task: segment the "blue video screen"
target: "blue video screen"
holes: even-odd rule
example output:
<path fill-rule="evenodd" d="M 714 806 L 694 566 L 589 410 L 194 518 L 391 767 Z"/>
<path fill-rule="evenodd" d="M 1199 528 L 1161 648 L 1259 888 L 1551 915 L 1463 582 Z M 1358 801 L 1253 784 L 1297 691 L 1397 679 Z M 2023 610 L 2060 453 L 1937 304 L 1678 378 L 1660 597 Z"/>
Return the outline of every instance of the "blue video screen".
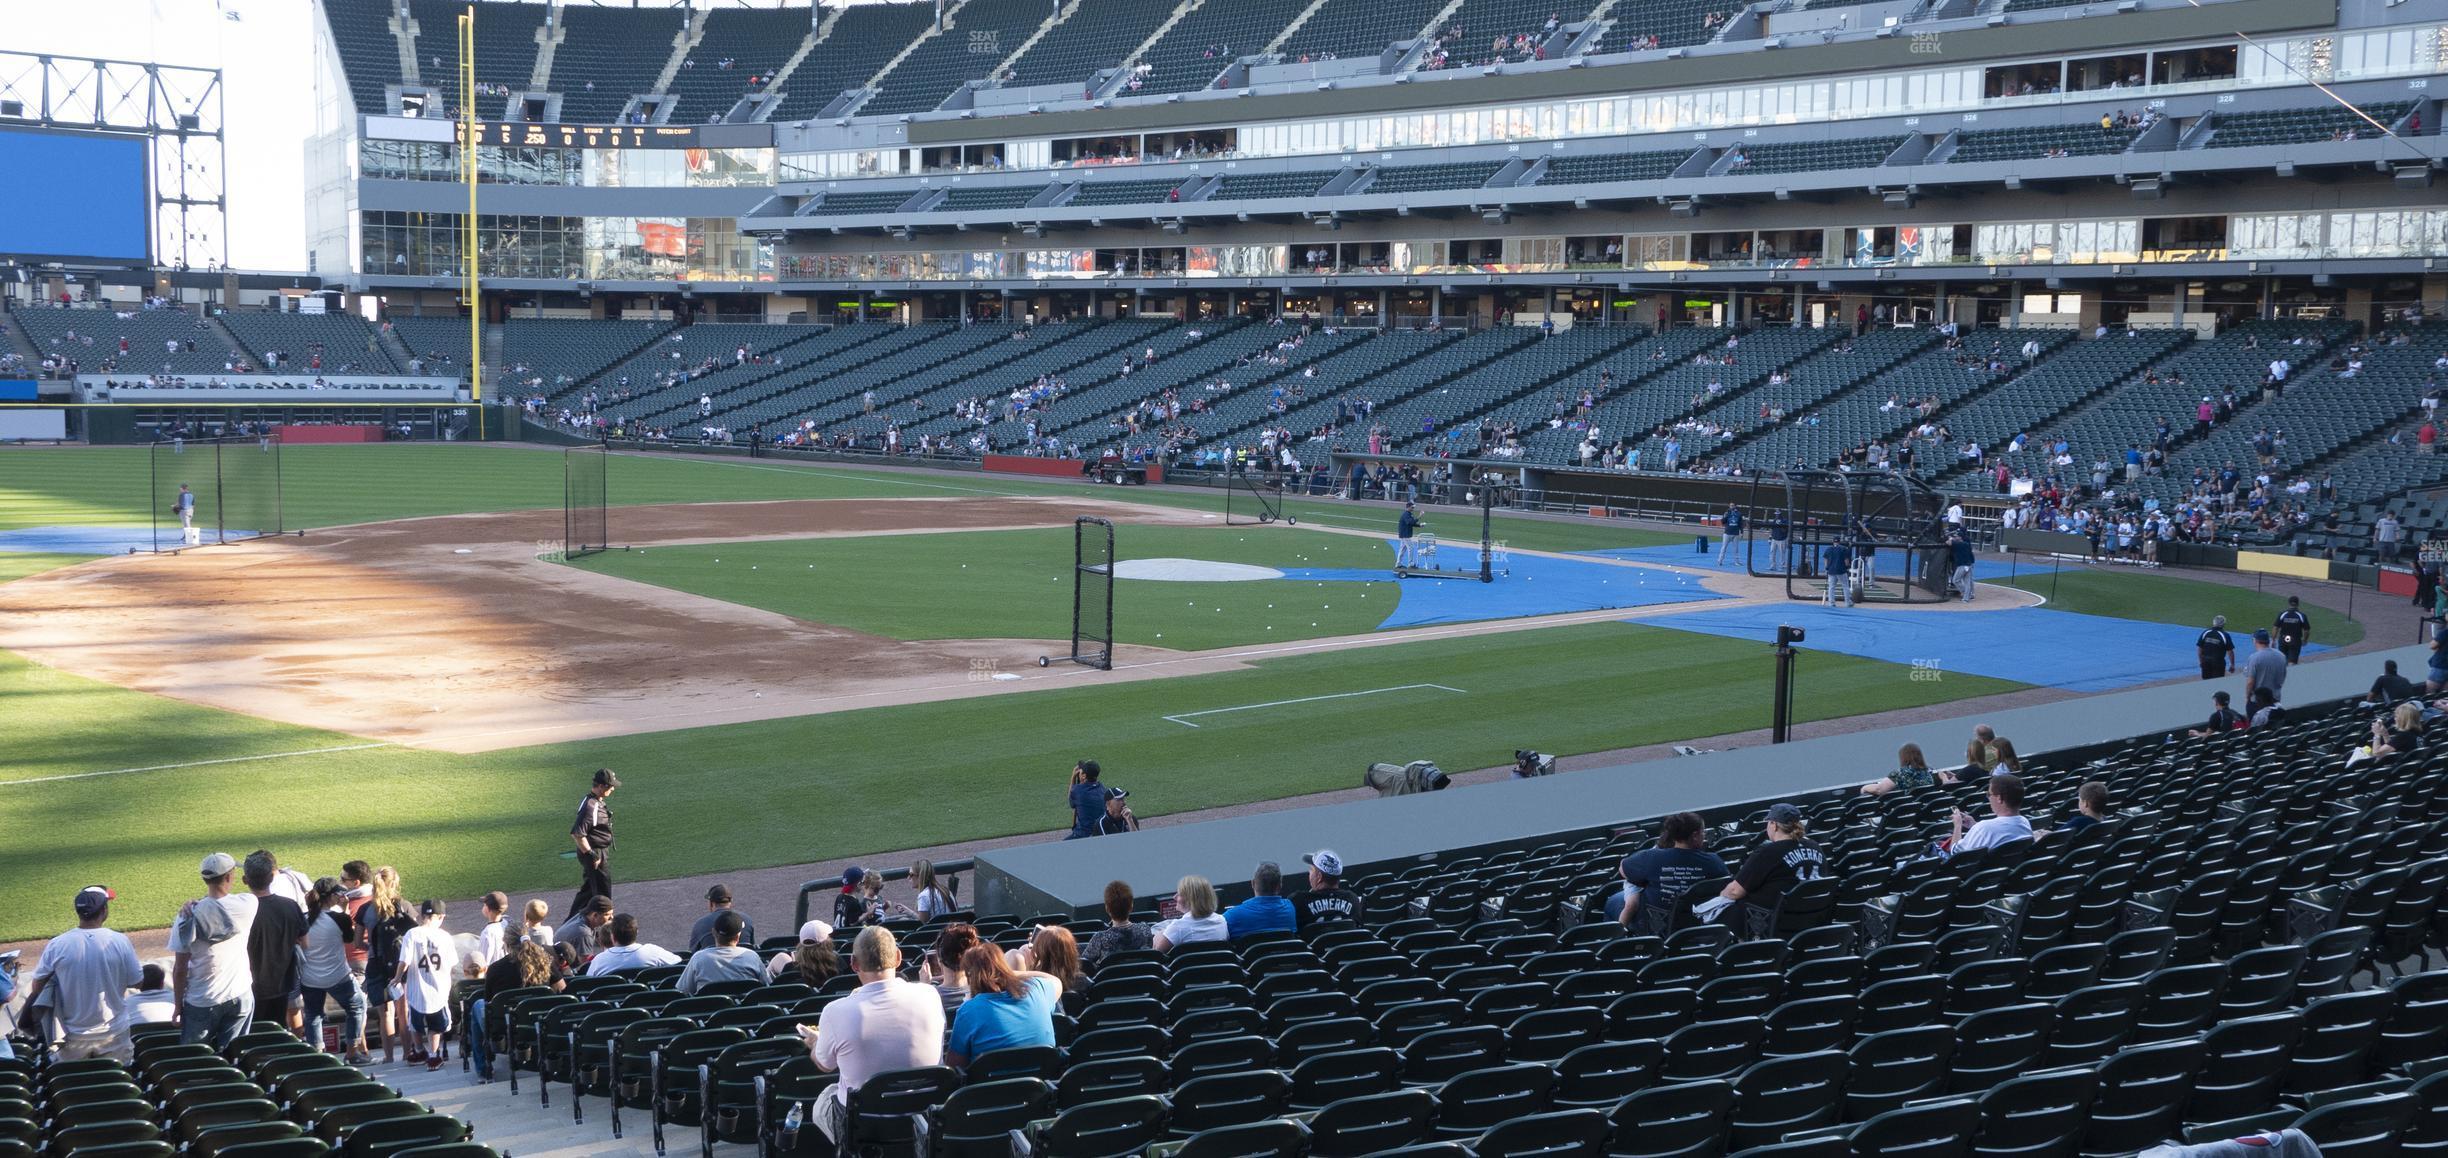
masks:
<path fill-rule="evenodd" d="M 12 175 L 0 184 L 0 257 L 145 263 L 151 257 L 148 140 L 139 136 L 0 129 L 0 172 Z"/>

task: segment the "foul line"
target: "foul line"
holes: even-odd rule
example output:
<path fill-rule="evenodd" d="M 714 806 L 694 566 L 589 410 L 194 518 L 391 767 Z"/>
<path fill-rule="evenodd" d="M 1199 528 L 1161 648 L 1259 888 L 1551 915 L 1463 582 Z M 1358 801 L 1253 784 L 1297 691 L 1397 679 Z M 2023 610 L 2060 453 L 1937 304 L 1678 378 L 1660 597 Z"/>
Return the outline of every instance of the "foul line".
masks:
<path fill-rule="evenodd" d="M 1191 717 L 1228 713 L 1263 708 L 1362 696 L 1406 690 L 1431 689 L 1458 694 L 1467 694 L 1464 690 L 1430 683 L 1420 683 L 1359 691 L 1306 697 L 1171 715 L 1160 718 L 1196 729 L 1202 726 L 1189 721 Z"/>
<path fill-rule="evenodd" d="M 225 758 L 8 780 L 0 780 L 0 788 L 16 785 L 48 783 L 148 772 L 179 769 L 383 748 L 396 746 L 389 742 L 370 742 L 358 744 L 239 757 Z"/>

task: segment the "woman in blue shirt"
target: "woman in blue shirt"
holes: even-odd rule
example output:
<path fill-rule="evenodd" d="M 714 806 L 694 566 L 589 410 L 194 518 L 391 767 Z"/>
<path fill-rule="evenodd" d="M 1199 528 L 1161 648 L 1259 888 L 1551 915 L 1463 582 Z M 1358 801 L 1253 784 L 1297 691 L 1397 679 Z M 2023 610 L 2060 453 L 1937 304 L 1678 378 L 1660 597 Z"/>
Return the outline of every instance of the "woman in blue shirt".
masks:
<path fill-rule="evenodd" d="M 961 960 L 972 995 L 959 1006 L 944 1055 L 945 1064 L 963 1069 L 973 1060 L 999 1049 L 1055 1045 L 1054 1018 L 1064 991 L 1060 980 L 1052 975 L 1032 970 L 1014 971 L 1006 962 L 1001 951 L 990 945 L 970 947 Z"/>

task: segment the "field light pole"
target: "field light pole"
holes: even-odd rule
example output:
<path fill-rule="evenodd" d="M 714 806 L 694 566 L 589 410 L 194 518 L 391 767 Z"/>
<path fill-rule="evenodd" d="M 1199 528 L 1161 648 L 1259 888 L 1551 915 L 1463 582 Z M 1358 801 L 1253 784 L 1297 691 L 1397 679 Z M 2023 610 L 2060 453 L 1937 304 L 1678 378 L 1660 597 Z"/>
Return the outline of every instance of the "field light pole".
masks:
<path fill-rule="evenodd" d="M 1777 629 L 1775 640 L 1775 668 L 1773 686 L 1772 727 L 1771 743 L 1782 744 L 1789 740 L 1794 665 L 1797 653 L 1792 645 L 1804 641 L 1805 629 L 1781 624 Z"/>

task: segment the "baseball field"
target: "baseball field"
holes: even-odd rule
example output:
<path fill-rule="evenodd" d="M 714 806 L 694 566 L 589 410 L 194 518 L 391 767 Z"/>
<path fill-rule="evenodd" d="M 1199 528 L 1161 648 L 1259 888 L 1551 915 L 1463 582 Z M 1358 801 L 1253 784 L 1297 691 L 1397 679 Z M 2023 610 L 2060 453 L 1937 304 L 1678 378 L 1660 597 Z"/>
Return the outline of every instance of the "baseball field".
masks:
<path fill-rule="evenodd" d="M 1430 759 L 1454 771 L 1505 763 L 1516 746 L 1572 754 L 1744 731 L 1766 724 L 1767 650 L 1734 630 L 1682 629 L 1694 616 L 1779 615 L 1783 595 L 1692 552 L 1692 538 L 1605 521 L 1498 517 L 1509 572 L 1494 585 L 1394 578 L 1387 506 L 1295 499 L 1298 526 L 1224 527 L 1218 495 L 937 472 L 623 454 L 611 461 L 611 552 L 560 560 L 562 453 L 528 446 L 287 447 L 282 454 L 284 524 L 308 533 L 172 555 L 64 551 L 148 522 L 155 478 L 143 447 L 0 450 L 0 855 L 0 942 L 56 932 L 55 898 L 98 880 L 119 889 L 122 925 L 158 926 L 187 895 L 200 853 L 265 847 L 316 873 L 353 857 L 397 865 L 417 896 L 566 887 L 566 816 L 593 767 L 621 770 L 621 877 L 644 879 L 862 855 L 1056 827 L 1068 766 L 1095 757 L 1146 816 L 1350 787 L 1370 760 Z M 2156 575 L 2067 573 L 2047 588 L 2020 576 L 1976 604 L 1895 615 L 2061 613 L 2158 637 L 2221 612 L 2242 626 L 2267 622 L 2278 600 L 2251 591 Z M 1927 660 L 1819 651 L 1804 660 L 1796 718 L 1810 721 L 1989 695 L 2039 683 L 1967 646 Z M 1083 514 L 1117 525 L 1116 670 L 1035 663 L 1068 644 L 1073 519 Z M 2314 607 L 2322 643 L 2350 643 L 2360 631 L 2333 610 Z M 1448 541 L 1477 538 L 1476 513 L 1428 512 Z"/>

